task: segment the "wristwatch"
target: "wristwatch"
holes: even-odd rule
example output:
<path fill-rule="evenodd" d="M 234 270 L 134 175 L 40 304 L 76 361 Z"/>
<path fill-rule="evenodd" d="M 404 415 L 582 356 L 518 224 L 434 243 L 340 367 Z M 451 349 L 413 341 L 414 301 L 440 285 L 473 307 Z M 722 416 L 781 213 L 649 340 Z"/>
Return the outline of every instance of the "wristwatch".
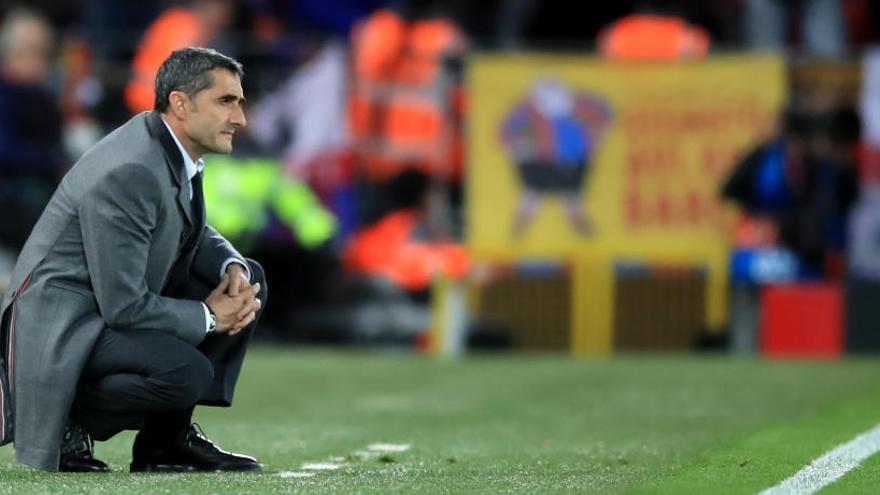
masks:
<path fill-rule="evenodd" d="M 217 320 L 216 315 L 209 305 L 205 305 L 208 309 L 208 334 L 212 334 L 215 332 L 217 325 Z"/>

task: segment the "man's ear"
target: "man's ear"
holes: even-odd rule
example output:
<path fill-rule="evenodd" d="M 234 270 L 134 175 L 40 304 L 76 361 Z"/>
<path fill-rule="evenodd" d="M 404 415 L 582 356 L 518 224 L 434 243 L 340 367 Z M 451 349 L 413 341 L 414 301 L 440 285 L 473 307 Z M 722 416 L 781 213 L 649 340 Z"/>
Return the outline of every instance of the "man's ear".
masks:
<path fill-rule="evenodd" d="M 169 97 L 169 112 L 177 118 L 177 119 L 184 120 L 186 113 L 186 107 L 188 104 L 188 97 L 184 92 L 175 90 L 170 92 Z"/>

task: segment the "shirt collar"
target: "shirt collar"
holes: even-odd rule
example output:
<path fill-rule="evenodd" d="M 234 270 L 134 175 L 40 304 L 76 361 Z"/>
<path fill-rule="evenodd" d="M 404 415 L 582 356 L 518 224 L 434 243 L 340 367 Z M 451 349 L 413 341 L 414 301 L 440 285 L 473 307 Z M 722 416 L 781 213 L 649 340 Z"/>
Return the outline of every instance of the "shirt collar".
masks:
<path fill-rule="evenodd" d="M 204 162 L 201 158 L 196 162 L 194 162 L 180 142 L 169 124 L 162 117 L 162 121 L 170 133 L 174 141 L 182 155 L 188 180 L 192 180 L 196 173 L 202 171 L 204 167 Z"/>

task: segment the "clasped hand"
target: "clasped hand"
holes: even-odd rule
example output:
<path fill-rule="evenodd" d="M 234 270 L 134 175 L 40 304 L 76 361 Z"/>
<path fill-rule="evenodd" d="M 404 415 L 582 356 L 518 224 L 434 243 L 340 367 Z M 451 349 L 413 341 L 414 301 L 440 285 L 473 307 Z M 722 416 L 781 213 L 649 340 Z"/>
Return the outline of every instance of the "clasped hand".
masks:
<path fill-rule="evenodd" d="M 260 289 L 260 283 L 250 284 L 244 273 L 244 269 L 236 264 L 231 264 L 219 284 L 208 296 L 205 302 L 216 315 L 217 321 L 215 332 L 233 335 L 238 333 L 255 319 L 256 313 L 261 307 L 261 302 L 256 296 Z"/>

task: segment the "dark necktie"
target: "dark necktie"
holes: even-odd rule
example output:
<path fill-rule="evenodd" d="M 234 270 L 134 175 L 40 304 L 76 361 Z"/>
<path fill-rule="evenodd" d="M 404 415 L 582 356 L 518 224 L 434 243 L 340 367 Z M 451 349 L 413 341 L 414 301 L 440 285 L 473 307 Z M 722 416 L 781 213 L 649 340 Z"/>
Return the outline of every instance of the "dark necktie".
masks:
<path fill-rule="evenodd" d="M 204 196 L 203 193 L 203 172 L 197 172 L 191 180 L 192 191 L 191 208 L 193 223 L 193 229 L 196 231 L 200 231 L 205 222 Z"/>
<path fill-rule="evenodd" d="M 205 222 L 205 216 L 203 190 L 202 185 L 203 181 L 202 172 L 197 172 L 191 180 L 192 193 L 191 206 L 192 226 L 183 247 L 182 252 L 186 252 L 194 248 L 200 236 L 200 233 Z"/>
<path fill-rule="evenodd" d="M 191 209 L 192 225 L 178 252 L 178 256 L 171 270 L 169 278 L 163 291 L 163 295 L 175 295 L 178 289 L 182 287 L 188 277 L 192 254 L 198 242 L 202 230 L 205 224 L 205 215 L 203 191 L 203 178 L 201 172 L 197 172 L 190 182 L 192 188 Z"/>

